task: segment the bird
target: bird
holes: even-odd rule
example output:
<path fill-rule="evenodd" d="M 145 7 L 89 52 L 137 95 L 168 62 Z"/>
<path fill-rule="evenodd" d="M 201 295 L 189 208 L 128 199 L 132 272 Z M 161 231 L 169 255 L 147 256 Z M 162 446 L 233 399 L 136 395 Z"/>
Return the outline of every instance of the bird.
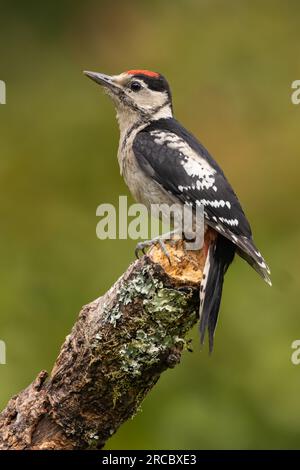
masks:
<path fill-rule="evenodd" d="M 225 273 L 237 254 L 249 263 L 266 282 L 271 286 L 270 270 L 262 255 L 254 243 L 251 227 L 237 196 L 221 168 L 201 142 L 174 117 L 171 91 L 168 81 L 161 73 L 142 69 L 133 69 L 113 76 L 91 71 L 84 71 L 85 75 L 101 86 L 113 101 L 120 132 L 118 159 L 121 174 L 134 198 L 148 207 L 152 204 L 172 204 L 189 205 L 193 211 L 202 204 L 204 211 L 205 230 L 209 230 L 212 234 L 205 249 L 207 253 L 200 288 L 199 328 L 201 345 L 203 344 L 207 333 L 210 353 L 213 349 L 215 333 L 220 307 Z"/>

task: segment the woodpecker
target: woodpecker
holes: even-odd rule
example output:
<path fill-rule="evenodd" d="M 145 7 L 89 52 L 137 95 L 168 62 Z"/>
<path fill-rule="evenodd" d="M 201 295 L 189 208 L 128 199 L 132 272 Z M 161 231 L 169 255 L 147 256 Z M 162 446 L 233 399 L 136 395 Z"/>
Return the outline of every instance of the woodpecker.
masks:
<path fill-rule="evenodd" d="M 270 270 L 261 254 L 254 244 L 250 225 L 236 195 L 220 167 L 203 145 L 174 118 L 171 91 L 167 81 L 161 73 L 145 70 L 129 70 L 118 75 L 111 76 L 100 73 L 85 71 L 85 75 L 100 85 L 113 101 L 116 109 L 120 133 L 118 156 L 121 174 L 135 199 L 149 207 L 153 204 L 187 204 L 195 210 L 197 206 L 203 205 L 206 230 L 212 231 L 214 235 L 206 247 L 207 253 L 200 289 L 200 339 L 203 344 L 206 332 L 208 332 L 209 348 L 212 352 L 215 331 L 220 307 L 224 276 L 236 253 L 247 261 L 262 277 L 271 286 Z"/>

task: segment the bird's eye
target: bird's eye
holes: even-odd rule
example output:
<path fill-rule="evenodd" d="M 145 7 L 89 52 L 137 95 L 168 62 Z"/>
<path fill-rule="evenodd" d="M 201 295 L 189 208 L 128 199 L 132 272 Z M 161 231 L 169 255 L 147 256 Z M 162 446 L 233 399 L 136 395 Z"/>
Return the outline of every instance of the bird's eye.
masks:
<path fill-rule="evenodd" d="M 141 91 L 142 87 L 141 83 L 137 81 L 132 81 L 130 85 L 130 89 L 135 92 Z"/>

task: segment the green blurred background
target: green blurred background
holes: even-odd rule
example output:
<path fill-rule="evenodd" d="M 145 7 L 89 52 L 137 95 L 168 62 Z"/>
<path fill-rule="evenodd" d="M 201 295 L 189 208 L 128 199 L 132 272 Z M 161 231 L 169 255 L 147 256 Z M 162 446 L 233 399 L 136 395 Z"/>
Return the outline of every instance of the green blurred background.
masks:
<path fill-rule="evenodd" d="M 165 373 L 143 404 L 141 412 L 121 428 L 107 444 L 108 449 L 167 448 L 206 449 L 223 448 L 300 448 L 300 368 L 291 363 L 291 342 L 300 337 L 299 292 L 299 203 L 300 107 L 291 103 L 291 82 L 300 78 L 300 4 L 296 1 L 80 1 L 0 2 L 0 78 L 7 83 L 7 105 L 0 105 L 0 338 L 7 344 L 7 365 L 0 365 L 0 401 L 2 408 L 11 396 L 29 384 L 42 368 L 50 371 L 61 345 L 73 324 L 81 306 L 104 293 L 133 260 L 135 241 L 101 241 L 96 238 L 96 207 L 103 202 L 117 203 L 119 194 L 129 194 L 119 174 L 117 161 L 118 131 L 112 105 L 96 86 L 82 75 L 83 68 L 114 74 L 132 68 L 146 68 L 160 71 L 169 78 L 173 91 L 176 117 L 200 138 L 219 162 L 239 195 L 252 225 L 256 241 L 271 267 L 274 286 L 270 288 L 240 259 L 236 260 L 226 277 L 221 316 L 217 331 L 215 352 L 211 358 L 198 346 L 197 328 L 193 333 L 194 353 L 185 352 L 181 365 Z"/>

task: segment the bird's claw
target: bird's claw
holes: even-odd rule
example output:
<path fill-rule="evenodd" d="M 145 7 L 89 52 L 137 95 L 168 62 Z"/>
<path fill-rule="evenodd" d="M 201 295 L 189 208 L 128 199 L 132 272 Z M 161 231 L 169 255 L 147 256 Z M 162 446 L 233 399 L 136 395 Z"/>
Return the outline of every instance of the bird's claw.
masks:
<path fill-rule="evenodd" d="M 171 259 L 164 242 L 162 241 L 164 240 L 157 238 L 159 239 L 149 240 L 137 243 L 135 250 L 135 255 L 139 260 L 139 254 L 140 250 L 145 256 L 145 249 L 154 245 L 159 245 L 162 251 L 167 258 L 169 262 L 170 266 L 171 264 Z"/>
<path fill-rule="evenodd" d="M 144 242 L 141 242 L 137 243 L 135 250 L 135 255 L 138 260 L 139 258 L 139 253 L 141 250 L 144 256 L 145 252 L 145 249 Z"/>

